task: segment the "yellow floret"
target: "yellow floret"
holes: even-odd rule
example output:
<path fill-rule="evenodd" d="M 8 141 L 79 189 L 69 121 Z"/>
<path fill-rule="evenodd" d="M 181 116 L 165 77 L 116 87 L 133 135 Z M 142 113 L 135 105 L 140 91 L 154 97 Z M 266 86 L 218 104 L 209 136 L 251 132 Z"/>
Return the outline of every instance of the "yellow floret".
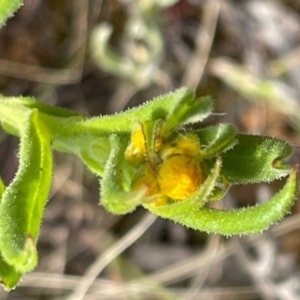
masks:
<path fill-rule="evenodd" d="M 125 152 L 125 158 L 130 162 L 136 163 L 144 161 L 146 156 L 146 151 L 145 138 L 142 126 L 141 124 L 140 126 L 133 130 L 131 134 L 131 138 L 130 143 L 127 148 Z"/>
<path fill-rule="evenodd" d="M 176 200 L 180 200 L 185 198 L 189 196 L 194 192 L 195 192 L 199 185 L 202 181 L 202 173 L 200 167 L 199 162 L 192 158 L 187 156 L 179 155 L 177 156 L 173 156 L 165 160 L 161 165 L 158 172 L 158 182 L 160 189 L 161 194 L 165 195 L 171 198 Z"/>
<path fill-rule="evenodd" d="M 182 150 L 182 154 L 190 156 L 196 155 L 200 150 L 200 144 L 199 139 L 196 135 L 192 134 L 185 134 L 187 135 L 182 135 L 177 138 L 177 148 L 181 149 Z"/>
<path fill-rule="evenodd" d="M 200 144 L 198 136 L 190 133 L 184 134 L 180 134 L 175 137 L 169 137 L 164 140 L 160 133 L 159 126 L 155 129 L 153 140 L 153 147 L 150 146 L 150 154 L 147 151 L 145 130 L 147 130 L 145 123 L 138 123 L 136 128 L 132 131 L 130 143 L 125 152 L 125 159 L 139 167 L 137 173 L 132 182 L 131 186 L 132 190 L 145 190 L 145 200 L 142 202 L 150 202 L 156 206 L 166 205 L 168 198 L 176 200 L 181 200 L 186 198 L 196 191 L 203 179 L 199 159 L 197 158 L 200 148 Z"/>
<path fill-rule="evenodd" d="M 164 160 L 165 159 L 171 156 L 178 155 L 194 156 L 198 154 L 200 149 L 200 144 L 199 140 L 197 136 L 193 134 L 187 134 L 185 135 L 181 135 L 179 136 L 174 140 L 170 142 L 165 144 L 161 152 L 161 156 Z"/>

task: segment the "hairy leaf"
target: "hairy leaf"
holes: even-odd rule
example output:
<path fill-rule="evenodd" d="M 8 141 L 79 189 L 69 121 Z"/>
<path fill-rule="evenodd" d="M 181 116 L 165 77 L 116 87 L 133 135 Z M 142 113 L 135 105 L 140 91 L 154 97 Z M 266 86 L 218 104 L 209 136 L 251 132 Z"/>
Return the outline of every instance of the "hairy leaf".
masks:
<path fill-rule="evenodd" d="M 232 149 L 222 155 L 223 163 L 222 173 L 230 183 L 239 184 L 254 183 L 266 181 L 268 182 L 286 176 L 290 171 L 290 166 L 283 163 L 282 160 L 288 157 L 292 152 L 292 148 L 285 142 L 279 139 L 261 136 L 238 134 L 236 137 L 238 144 Z"/>
<path fill-rule="evenodd" d="M 0 282 L 4 287 L 6 291 L 13 289 L 20 279 L 22 275 L 22 273 L 18 271 L 12 266 L 11 266 L 5 262 L 1 255 L 0 254 Z"/>
<path fill-rule="evenodd" d="M 137 205 L 139 205 L 144 195 L 144 191 L 130 192 L 130 186 L 133 175 L 134 170 L 124 159 L 124 152 L 127 145 L 121 142 L 120 138 L 116 135 L 112 135 L 110 139 L 111 147 L 111 152 L 107 161 L 104 172 L 103 177 L 101 181 L 101 204 L 109 211 L 116 214 L 122 214 L 127 213 L 135 209 Z"/>
<path fill-rule="evenodd" d="M 107 116 L 92 118 L 86 121 L 81 124 L 82 128 L 92 130 L 105 130 L 109 132 L 120 132 L 124 131 L 131 132 L 133 122 L 142 121 L 165 119 L 169 116 L 171 118 L 169 127 L 173 127 L 175 123 L 175 119 L 179 121 L 188 122 L 202 120 L 210 114 L 212 107 L 210 97 L 195 98 L 194 92 L 192 92 L 186 88 L 182 88 L 171 93 L 160 96 L 140 106 L 120 113 L 112 116 Z M 188 105 L 184 103 L 188 101 Z M 172 116 L 170 116 L 170 112 L 172 112 Z"/>
<path fill-rule="evenodd" d="M 238 142 L 236 138 L 236 129 L 230 124 L 219 124 L 216 126 L 212 126 L 196 131 L 201 143 L 200 157 L 207 159 L 213 157 L 234 147 Z"/>
<path fill-rule="evenodd" d="M 19 154 L 20 158 L 19 169 L 13 181 L 4 191 L 0 205 L 0 249 L 3 258 L 8 264 L 14 266 L 19 272 L 26 272 L 30 270 L 35 266 L 37 258 L 35 244 L 38 233 L 44 207 L 50 186 L 52 165 L 52 160 L 50 144 L 50 140 L 47 130 L 40 121 L 37 110 L 33 110 L 28 117 L 28 120 L 21 135 L 20 150 Z"/>
<path fill-rule="evenodd" d="M 204 207 L 196 211 L 186 211 L 171 217 L 174 221 L 194 229 L 204 231 L 208 233 L 220 234 L 228 236 L 238 234 L 247 234 L 256 233 L 266 229 L 283 217 L 291 206 L 295 198 L 295 194 L 297 187 L 297 168 L 294 168 L 291 173 L 283 189 L 274 196 L 267 202 L 250 207 L 248 207 L 232 210 L 218 210 Z M 160 215 L 158 210 L 156 214 Z"/>

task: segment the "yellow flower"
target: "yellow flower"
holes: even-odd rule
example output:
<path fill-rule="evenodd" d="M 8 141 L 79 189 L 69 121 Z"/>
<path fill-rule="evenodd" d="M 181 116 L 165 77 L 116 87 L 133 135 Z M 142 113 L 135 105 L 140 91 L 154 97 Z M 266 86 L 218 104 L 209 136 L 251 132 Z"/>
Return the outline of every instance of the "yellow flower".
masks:
<path fill-rule="evenodd" d="M 181 200 L 189 196 L 194 192 L 195 192 L 199 185 L 202 181 L 202 174 L 200 166 L 198 161 L 193 158 L 187 156 L 179 155 L 177 156 L 173 156 L 165 160 L 161 165 L 158 171 L 158 182 L 160 189 L 161 194 L 165 195 L 175 200 Z"/>
<path fill-rule="evenodd" d="M 194 156 L 198 154 L 199 152 L 200 147 L 200 143 L 198 137 L 193 134 L 189 133 L 185 135 L 180 135 L 174 140 L 170 142 L 165 144 L 161 151 L 161 155 L 162 159 L 166 159 L 168 157 L 175 155 L 179 155 Z"/>
<path fill-rule="evenodd" d="M 131 136 L 131 140 L 125 152 L 125 158 L 130 162 L 135 163 L 139 163 L 145 161 L 146 155 L 146 143 L 143 129 L 141 124 L 139 124 L 139 126 L 132 131 Z"/>
<path fill-rule="evenodd" d="M 134 190 L 144 189 L 146 198 L 145 202 L 151 201 L 153 205 L 159 206 L 167 203 L 168 198 L 175 200 L 182 200 L 188 197 L 195 192 L 203 180 L 199 159 L 196 158 L 199 152 L 200 146 L 199 138 L 193 133 L 181 134 L 175 137 L 161 137 L 159 128 L 157 126 L 153 139 L 154 149 L 147 149 L 144 128 L 148 124 L 140 124 L 132 131 L 130 143 L 125 152 L 125 158 L 130 162 L 139 166 L 137 173 L 132 182 L 131 187 Z"/>

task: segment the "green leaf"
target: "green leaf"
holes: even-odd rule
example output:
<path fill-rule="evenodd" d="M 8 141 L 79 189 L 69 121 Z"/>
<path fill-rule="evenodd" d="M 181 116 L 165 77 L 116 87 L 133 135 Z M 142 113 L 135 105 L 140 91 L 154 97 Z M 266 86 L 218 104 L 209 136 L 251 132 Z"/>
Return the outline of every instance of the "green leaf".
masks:
<path fill-rule="evenodd" d="M 33 109 L 38 109 L 39 113 L 41 113 L 55 117 L 65 118 L 76 117 L 80 116 L 80 115 L 73 111 L 67 109 L 54 106 L 38 101 L 37 102 L 34 98 L 28 97 L 5 97 L 6 106 L 9 103 L 13 103 L 14 106 L 22 106 L 26 108 Z"/>
<path fill-rule="evenodd" d="M 297 168 L 294 168 L 291 173 L 283 189 L 268 201 L 264 203 L 249 207 L 233 210 L 218 210 L 204 207 L 196 211 L 187 211 L 179 215 L 172 216 L 172 220 L 193 229 L 204 231 L 208 233 L 220 234 L 229 236 L 236 234 L 247 234 L 256 233 L 266 229 L 283 217 L 291 206 L 294 200 L 297 187 Z"/>
<path fill-rule="evenodd" d="M 167 133 L 176 128 L 181 124 L 187 124 L 191 123 L 200 122 L 211 114 L 212 108 L 212 100 L 209 96 L 198 98 L 195 97 L 195 93 L 191 90 L 186 88 L 182 88 L 184 89 L 177 90 L 174 94 L 176 93 L 176 97 L 173 105 L 169 107 L 168 114 L 166 118 L 166 122 L 164 126 L 163 130 Z"/>
<path fill-rule="evenodd" d="M 223 164 L 222 173 L 230 183 L 237 184 L 242 184 L 263 182 L 270 181 L 286 176 L 290 171 L 290 165 L 283 164 L 282 160 L 288 157 L 292 153 L 292 149 L 285 141 L 275 138 L 260 136 L 238 134 L 236 137 L 238 142 L 236 146 L 222 155 Z"/>
<path fill-rule="evenodd" d="M 8 291 L 14 288 L 20 279 L 22 274 L 21 272 L 17 271 L 14 267 L 7 264 L 4 260 L 0 254 L 0 282 L 4 287 L 5 290 Z"/>
<path fill-rule="evenodd" d="M 0 118 L 4 129 L 10 133 L 15 135 L 20 136 L 20 131 L 22 131 L 24 124 L 27 120 L 28 113 L 34 109 L 38 109 L 40 116 L 47 125 L 48 129 L 54 133 L 58 133 L 63 132 L 66 127 L 71 132 L 76 128 L 76 124 L 80 121 L 84 120 L 86 118 L 76 113 L 69 110 L 49 105 L 29 97 L 4 97 L 0 94 Z M 68 118 L 68 122 L 65 122 L 65 118 Z"/>
<path fill-rule="evenodd" d="M 92 118 L 79 125 L 85 130 L 96 130 L 100 131 L 103 130 L 109 132 L 131 132 L 132 126 L 136 121 L 144 122 L 150 120 L 154 121 L 160 119 L 170 119 L 168 127 L 178 126 L 178 124 L 175 125 L 175 119 L 185 123 L 198 121 L 202 120 L 210 114 L 211 110 L 211 101 L 210 97 L 204 97 L 197 99 L 195 97 L 194 92 L 187 88 L 182 88 L 173 92 L 162 95 L 140 106 L 115 115 Z M 174 115 L 170 116 L 172 111 Z M 180 108 L 181 104 L 184 107 Z"/>
<path fill-rule="evenodd" d="M 230 124 L 217 124 L 219 125 L 207 127 L 203 129 L 195 131 L 199 138 L 201 146 L 200 153 L 200 158 L 205 159 L 211 158 L 234 147 L 238 142 L 236 138 L 236 129 Z"/>
<path fill-rule="evenodd" d="M 22 5 L 23 1 L 19 0 L 0 0 L 0 26 L 3 26 L 4 22 L 10 17 L 11 17 L 16 10 Z"/>
<path fill-rule="evenodd" d="M 135 169 L 124 159 L 124 152 L 128 144 L 123 142 L 118 135 L 113 134 L 110 138 L 111 148 L 111 152 L 107 161 L 101 183 L 101 204 L 110 212 L 117 214 L 122 214 L 130 212 L 136 208 L 136 206 L 140 204 L 144 196 L 144 191 L 130 192 L 130 187 L 132 179 L 133 178 Z"/>
<path fill-rule="evenodd" d="M 0 200 L 1 202 L 1 198 L 5 190 L 5 186 L 0 176 Z"/>
<path fill-rule="evenodd" d="M 26 272 L 30 270 L 35 266 L 37 259 L 36 249 L 35 245 L 41 221 L 43 211 L 49 190 L 51 180 L 52 164 L 52 160 L 50 144 L 50 139 L 47 129 L 39 119 L 39 112 L 35 109 L 29 114 L 27 122 L 21 136 L 19 157 L 20 156 L 19 168 L 13 181 L 4 191 L 0 205 L 0 249 L 3 259 L 17 270 L 21 272 Z"/>
<path fill-rule="evenodd" d="M 10 133 L 15 135 L 20 136 L 20 132 L 21 132 L 29 112 L 29 111 L 25 109 L 22 112 L 22 107 L 19 106 L 15 104 L 13 98 L 12 101 L 5 100 L 7 99 L 0 95 L 0 116 L 1 124 L 5 130 L 6 130 Z"/>

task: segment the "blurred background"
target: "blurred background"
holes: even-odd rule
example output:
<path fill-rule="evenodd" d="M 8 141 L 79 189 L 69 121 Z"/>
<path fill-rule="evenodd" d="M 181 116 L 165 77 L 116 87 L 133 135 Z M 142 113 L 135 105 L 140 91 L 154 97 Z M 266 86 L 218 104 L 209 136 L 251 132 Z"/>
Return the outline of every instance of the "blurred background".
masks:
<path fill-rule="evenodd" d="M 214 100 L 215 113 L 200 126 L 222 122 L 231 122 L 242 132 L 274 136 L 284 139 L 294 147 L 293 156 L 288 160 L 292 165 L 300 161 L 300 0 L 294 0 L 89 0 L 25 0 L 24 6 L 0 29 L 0 89 L 2 94 L 9 96 L 29 95 L 47 103 L 72 109 L 85 115 L 111 114 L 140 104 L 160 94 L 185 86 L 195 89 L 198 96 L 211 95 Z M 54 152 L 55 165 L 52 188 L 45 212 L 38 245 L 39 263 L 35 271 L 24 276 L 17 289 L 8 294 L 0 289 L 0 299 L 57 299 L 61 300 L 98 299 L 154 299 L 216 299 L 291 300 L 300 299 L 300 204 L 296 201 L 291 214 L 261 235 L 226 238 L 194 231 L 150 215 L 141 208 L 127 216 L 114 216 L 105 212 L 99 204 L 99 179 L 92 175 L 76 157 Z M 284 183 L 275 182 L 271 184 L 251 185 L 233 187 L 223 201 L 223 206 L 229 208 L 251 205 L 269 199 Z M 0 131 L 0 174 L 6 184 L 10 182 L 18 167 L 17 153 L 18 139 Z"/>

